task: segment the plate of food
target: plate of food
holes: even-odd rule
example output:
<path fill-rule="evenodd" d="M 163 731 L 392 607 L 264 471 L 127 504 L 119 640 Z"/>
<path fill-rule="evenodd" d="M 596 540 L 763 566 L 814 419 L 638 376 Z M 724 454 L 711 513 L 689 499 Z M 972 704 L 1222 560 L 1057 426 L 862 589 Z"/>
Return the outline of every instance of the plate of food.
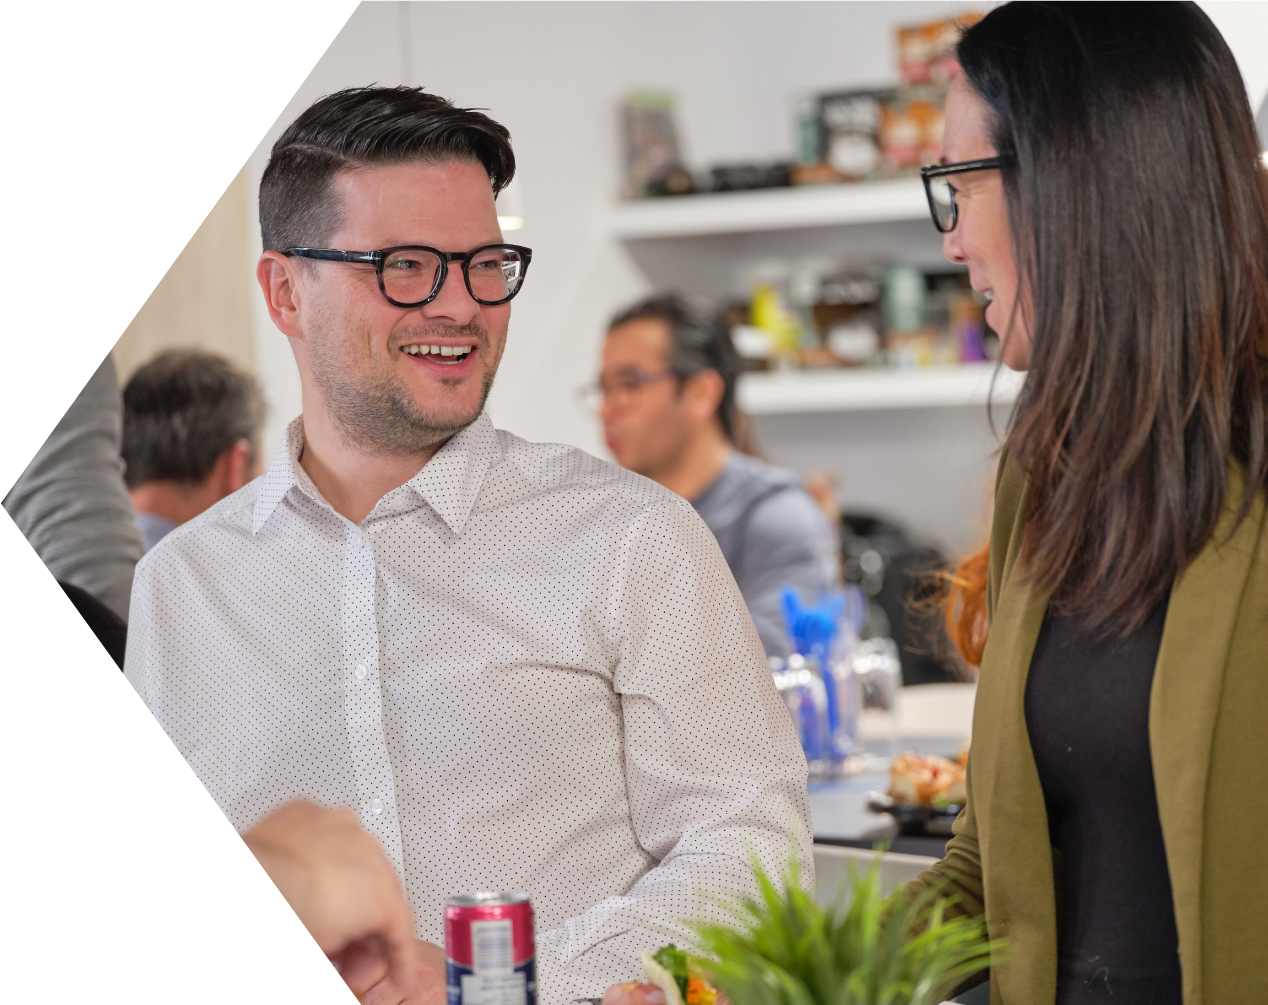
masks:
<path fill-rule="evenodd" d="M 963 806 L 966 797 L 965 772 L 968 751 L 966 745 L 955 760 L 934 755 L 923 755 L 908 751 L 894 758 L 890 770 L 890 782 L 888 792 L 869 792 L 868 806 L 873 812 L 891 814 L 898 824 L 900 833 L 909 836 L 927 835 L 944 836 L 951 834 L 951 825 Z"/>

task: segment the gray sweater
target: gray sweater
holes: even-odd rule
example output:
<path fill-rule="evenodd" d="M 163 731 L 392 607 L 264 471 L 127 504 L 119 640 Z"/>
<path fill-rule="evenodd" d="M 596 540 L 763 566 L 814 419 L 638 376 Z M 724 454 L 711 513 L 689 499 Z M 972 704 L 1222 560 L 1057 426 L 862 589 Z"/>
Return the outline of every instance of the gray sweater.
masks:
<path fill-rule="evenodd" d="M 126 619 L 128 613 L 134 568 L 143 553 L 144 545 L 123 480 L 124 463 L 120 454 L 122 426 L 122 400 L 113 361 L 108 355 L 2 502 L 5 509 L 55 578 L 86 590 Z"/>
<path fill-rule="evenodd" d="M 788 656 L 789 648 L 779 595 L 785 584 L 797 587 L 807 602 L 816 602 L 823 591 L 839 588 L 836 537 L 830 525 L 796 475 L 736 451 L 716 481 L 691 502 L 713 532 L 742 593 L 767 655 Z"/>

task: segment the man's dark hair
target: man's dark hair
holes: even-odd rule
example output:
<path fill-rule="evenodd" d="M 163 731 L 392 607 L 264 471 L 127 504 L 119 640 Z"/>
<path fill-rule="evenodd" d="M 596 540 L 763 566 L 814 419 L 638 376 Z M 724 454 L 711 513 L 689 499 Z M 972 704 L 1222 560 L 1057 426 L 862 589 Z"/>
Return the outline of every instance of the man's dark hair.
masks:
<path fill-rule="evenodd" d="M 161 353 L 134 373 L 123 389 L 122 455 L 126 463 L 125 480 L 129 489 L 159 479 L 193 484 L 203 481 L 222 454 L 240 440 L 251 442 L 253 455 L 263 415 L 263 400 L 254 381 L 217 355 L 191 350 L 172 350 Z"/>
<path fill-rule="evenodd" d="M 629 322 L 641 320 L 659 320 L 667 325 L 671 338 L 669 366 L 682 379 L 708 369 L 715 370 L 723 380 L 724 390 L 716 413 L 725 435 L 733 444 L 740 445 L 740 417 L 735 404 L 736 383 L 742 370 L 742 362 L 731 338 L 730 329 L 724 315 L 706 302 L 676 293 L 669 293 L 649 297 L 623 310 L 612 319 L 609 330 Z"/>
<path fill-rule="evenodd" d="M 479 163 L 487 171 L 495 196 L 511 181 L 516 167 L 507 129 L 479 111 L 454 107 L 452 102 L 414 87 L 354 87 L 323 97 L 302 113 L 275 143 L 260 184 L 259 211 L 264 250 L 280 251 L 299 246 L 321 246 L 340 226 L 340 206 L 331 191 L 332 180 L 341 172 L 371 166 L 418 162 L 433 163 L 468 161 Z"/>

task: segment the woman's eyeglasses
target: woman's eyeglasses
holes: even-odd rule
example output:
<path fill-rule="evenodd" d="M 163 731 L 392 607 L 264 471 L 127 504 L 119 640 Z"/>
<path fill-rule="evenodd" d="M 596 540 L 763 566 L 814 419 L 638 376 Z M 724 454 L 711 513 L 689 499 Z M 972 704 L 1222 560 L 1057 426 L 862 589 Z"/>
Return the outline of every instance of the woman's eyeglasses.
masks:
<path fill-rule="evenodd" d="M 958 209 L 955 199 L 955 190 L 947 178 L 954 175 L 982 170 L 997 169 L 1003 166 L 1005 158 L 997 156 L 989 158 L 926 167 L 921 169 L 921 175 L 925 188 L 929 206 L 935 227 L 941 233 L 950 233 L 958 223 Z"/>
<path fill-rule="evenodd" d="M 347 262 L 374 266 L 380 291 L 390 304 L 404 308 L 414 308 L 426 305 L 436 298 L 445 283 L 450 262 L 459 262 L 466 286 L 474 300 L 487 307 L 507 303 L 519 292 L 532 256 L 531 248 L 513 245 L 489 245 L 467 252 L 444 252 L 425 246 L 401 246 L 366 252 L 295 247 L 285 250 L 286 255 L 326 261 Z"/>

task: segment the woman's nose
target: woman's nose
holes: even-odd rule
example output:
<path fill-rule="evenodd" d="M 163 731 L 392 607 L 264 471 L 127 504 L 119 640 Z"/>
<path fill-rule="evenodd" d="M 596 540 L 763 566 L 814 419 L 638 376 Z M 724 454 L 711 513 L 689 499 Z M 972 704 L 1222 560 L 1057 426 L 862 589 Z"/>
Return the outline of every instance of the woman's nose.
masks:
<path fill-rule="evenodd" d="M 964 263 L 966 259 L 961 241 L 961 232 L 958 227 L 942 235 L 943 253 L 948 260 L 957 263 Z"/>

